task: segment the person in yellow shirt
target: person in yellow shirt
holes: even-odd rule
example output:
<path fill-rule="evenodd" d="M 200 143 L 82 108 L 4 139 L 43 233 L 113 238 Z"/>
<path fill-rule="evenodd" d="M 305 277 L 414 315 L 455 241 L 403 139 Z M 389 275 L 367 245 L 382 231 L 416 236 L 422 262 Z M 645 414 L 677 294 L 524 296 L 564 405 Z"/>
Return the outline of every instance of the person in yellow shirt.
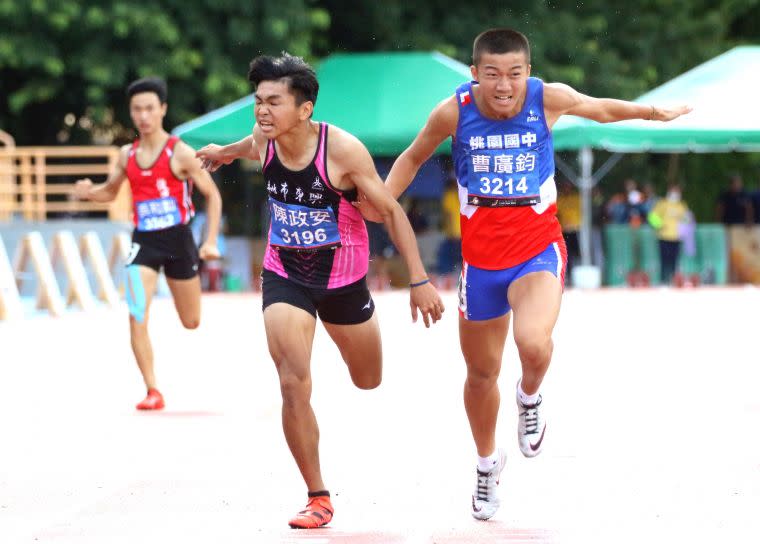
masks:
<path fill-rule="evenodd" d="M 442 199 L 441 209 L 442 231 L 445 238 L 439 247 L 438 256 L 438 273 L 443 276 L 458 273 L 461 267 L 461 238 L 460 215 L 460 203 L 456 179 L 452 174 L 449 178 Z"/>
<path fill-rule="evenodd" d="M 579 193 L 568 179 L 560 181 L 558 187 L 557 208 L 557 217 L 560 223 L 567 250 L 567 266 L 566 277 L 572 279 L 572 269 L 576 261 L 580 256 L 579 234 L 581 223 L 581 202 Z"/>
<path fill-rule="evenodd" d="M 657 231 L 660 253 L 661 283 L 666 285 L 671 283 L 673 278 L 680 253 L 684 228 L 693 222 L 693 217 L 686 203 L 682 201 L 682 195 L 681 188 L 677 183 L 669 187 L 666 198 L 660 199 L 648 216 L 648 221 Z"/>

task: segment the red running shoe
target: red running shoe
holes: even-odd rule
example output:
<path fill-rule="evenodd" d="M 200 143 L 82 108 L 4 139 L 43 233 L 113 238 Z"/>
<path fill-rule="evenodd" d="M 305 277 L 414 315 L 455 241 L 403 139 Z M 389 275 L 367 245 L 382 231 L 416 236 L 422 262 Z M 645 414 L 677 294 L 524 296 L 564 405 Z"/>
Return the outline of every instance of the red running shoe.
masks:
<path fill-rule="evenodd" d="M 164 400 L 160 392 L 156 389 L 149 389 L 147 395 L 144 400 L 143 400 L 135 406 L 139 410 L 158 410 L 163 409 L 165 405 Z"/>
<path fill-rule="evenodd" d="M 289 521 L 290 527 L 296 529 L 305 529 L 322 527 L 330 522 L 333 516 L 334 510 L 330 498 L 329 491 L 309 492 L 309 499 L 306 508 L 300 512 Z"/>

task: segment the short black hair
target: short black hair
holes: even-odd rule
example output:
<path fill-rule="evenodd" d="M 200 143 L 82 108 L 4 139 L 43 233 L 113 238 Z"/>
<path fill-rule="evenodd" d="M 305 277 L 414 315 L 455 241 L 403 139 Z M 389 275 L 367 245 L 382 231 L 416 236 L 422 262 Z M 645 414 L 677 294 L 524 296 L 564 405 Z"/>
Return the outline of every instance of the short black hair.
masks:
<path fill-rule="evenodd" d="M 136 80 L 127 87 L 126 93 L 128 101 L 136 94 L 147 92 L 154 92 L 158 97 L 161 104 L 166 104 L 168 92 L 166 83 L 162 78 L 156 77 L 147 77 Z"/>
<path fill-rule="evenodd" d="M 311 101 L 315 106 L 319 88 L 319 84 L 314 69 L 300 57 L 292 56 L 284 51 L 280 57 L 258 56 L 252 60 L 249 67 L 248 78 L 255 88 L 263 81 L 275 81 L 283 79 L 287 82 L 289 91 L 295 96 L 296 104 L 300 105 L 306 101 Z"/>
<path fill-rule="evenodd" d="M 481 59 L 482 55 L 487 53 L 498 54 L 517 52 L 525 52 L 527 63 L 530 64 L 530 46 L 527 37 L 523 34 L 515 30 L 506 28 L 495 28 L 484 31 L 475 38 L 473 46 L 473 65 L 477 66 Z"/>

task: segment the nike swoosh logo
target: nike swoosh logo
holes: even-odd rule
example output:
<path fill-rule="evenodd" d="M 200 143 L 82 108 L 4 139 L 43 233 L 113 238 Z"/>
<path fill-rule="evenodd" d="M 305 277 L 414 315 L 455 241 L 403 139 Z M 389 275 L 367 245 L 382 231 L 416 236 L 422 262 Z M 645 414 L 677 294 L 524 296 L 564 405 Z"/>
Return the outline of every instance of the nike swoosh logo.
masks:
<path fill-rule="evenodd" d="M 537 451 L 540 447 L 545 435 L 546 425 L 545 425 L 543 429 L 540 437 L 538 441 L 534 444 L 530 444 L 530 447 L 532 451 Z"/>

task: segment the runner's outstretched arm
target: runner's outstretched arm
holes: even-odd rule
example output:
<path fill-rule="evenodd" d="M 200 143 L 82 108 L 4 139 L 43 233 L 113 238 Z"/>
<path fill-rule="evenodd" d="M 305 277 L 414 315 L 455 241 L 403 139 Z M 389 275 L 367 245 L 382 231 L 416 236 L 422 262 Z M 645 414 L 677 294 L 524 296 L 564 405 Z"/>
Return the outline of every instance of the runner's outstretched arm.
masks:
<path fill-rule="evenodd" d="M 639 119 L 668 122 L 693 110 L 688 106 L 680 106 L 672 108 L 666 108 L 609 98 L 596 98 L 582 94 L 566 84 L 558 83 L 553 83 L 544 85 L 544 104 L 547 116 L 547 121 L 550 127 L 563 114 L 575 115 L 603 123 L 613 122 L 632 119 Z"/>
<path fill-rule="evenodd" d="M 203 147 L 196 152 L 195 156 L 200 159 L 202 168 L 210 172 L 214 172 L 224 164 L 229 164 L 239 158 L 244 158 L 255 161 L 260 161 L 261 159 L 259 148 L 262 138 L 258 133 L 259 131 L 258 125 L 254 125 L 252 134 L 236 142 L 223 146 L 215 144 L 209 144 Z"/>
<path fill-rule="evenodd" d="M 349 176 L 359 191 L 365 194 L 370 204 L 379 212 L 393 242 L 406 262 L 410 277 L 410 302 L 413 322 L 417 322 L 417 309 L 422 313 L 425 326 L 429 328 L 431 318 L 434 323 L 440 319 L 444 309 L 443 303 L 436 289 L 429 281 L 418 250 L 413 230 L 403 209 L 386 188 L 376 171 L 371 157 L 365 146 L 356 138 L 343 131 L 333 135 L 331 142 L 335 155 L 341 158 Z"/>

